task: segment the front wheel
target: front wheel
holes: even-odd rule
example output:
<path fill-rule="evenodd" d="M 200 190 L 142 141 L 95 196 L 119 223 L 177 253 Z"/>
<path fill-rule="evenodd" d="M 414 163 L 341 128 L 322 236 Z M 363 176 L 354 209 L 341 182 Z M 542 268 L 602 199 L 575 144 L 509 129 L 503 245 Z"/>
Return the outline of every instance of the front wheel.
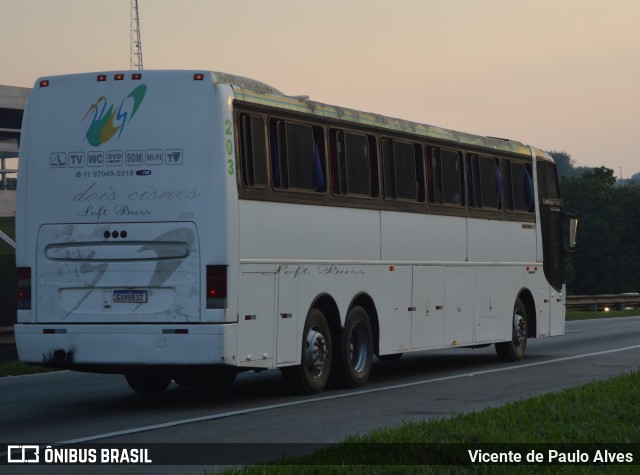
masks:
<path fill-rule="evenodd" d="M 330 328 L 322 311 L 316 308 L 310 311 L 305 324 L 303 335 L 301 358 L 301 365 L 282 368 L 282 372 L 287 382 L 295 391 L 310 394 L 316 394 L 322 391 L 326 385 L 331 370 L 332 360 L 332 345 Z"/>
<path fill-rule="evenodd" d="M 510 362 L 521 360 L 524 356 L 527 344 L 527 315 L 526 308 L 522 300 L 519 297 L 515 302 L 512 321 L 512 341 L 497 343 L 495 345 L 496 352 L 498 357 L 501 361 Z"/>

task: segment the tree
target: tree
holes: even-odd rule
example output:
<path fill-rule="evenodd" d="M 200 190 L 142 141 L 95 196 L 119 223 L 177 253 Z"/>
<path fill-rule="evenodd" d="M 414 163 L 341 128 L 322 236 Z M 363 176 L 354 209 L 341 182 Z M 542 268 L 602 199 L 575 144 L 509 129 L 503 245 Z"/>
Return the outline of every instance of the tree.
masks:
<path fill-rule="evenodd" d="M 557 169 L 557 172 L 560 177 L 571 176 L 575 176 L 574 166 L 575 162 L 567 152 L 561 151 L 551 151 L 547 153 L 549 153 L 555 161 Z"/>
<path fill-rule="evenodd" d="M 580 217 L 579 244 L 577 252 L 571 255 L 570 262 L 571 271 L 567 282 L 569 293 L 576 294 L 618 293 L 640 290 L 640 275 L 637 271 L 637 264 L 640 260 L 640 243 L 637 238 L 640 232 L 640 187 L 632 184 L 615 187 L 614 171 L 605 167 L 601 167 L 585 171 L 580 177 L 563 177 L 560 183 L 566 211 Z"/>

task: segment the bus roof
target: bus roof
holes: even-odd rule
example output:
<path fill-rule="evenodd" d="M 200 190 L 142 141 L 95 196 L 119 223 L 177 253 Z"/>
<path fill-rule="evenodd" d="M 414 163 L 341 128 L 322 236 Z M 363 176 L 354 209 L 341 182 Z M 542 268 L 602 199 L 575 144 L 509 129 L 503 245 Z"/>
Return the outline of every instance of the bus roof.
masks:
<path fill-rule="evenodd" d="M 275 107 L 318 116 L 398 131 L 443 141 L 504 152 L 530 156 L 531 152 L 528 145 L 513 140 L 482 136 L 456 131 L 439 127 L 362 111 L 327 104 L 310 100 L 308 96 L 288 96 L 272 86 L 259 81 L 244 77 L 221 72 L 212 72 L 214 79 L 214 84 L 229 84 L 233 89 L 236 98 L 246 102 Z M 537 158 L 553 161 L 548 153 L 533 146 Z"/>

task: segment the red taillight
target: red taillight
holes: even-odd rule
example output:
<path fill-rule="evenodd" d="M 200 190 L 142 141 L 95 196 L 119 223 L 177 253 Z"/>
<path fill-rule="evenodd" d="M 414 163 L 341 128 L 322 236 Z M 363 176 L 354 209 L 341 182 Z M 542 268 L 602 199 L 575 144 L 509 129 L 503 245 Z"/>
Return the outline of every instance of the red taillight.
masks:
<path fill-rule="evenodd" d="M 206 290 L 207 308 L 214 309 L 226 308 L 227 304 L 226 300 L 227 296 L 227 266 L 221 265 L 207 266 L 206 271 Z"/>
<path fill-rule="evenodd" d="M 18 310 L 31 310 L 31 267 L 19 267 L 17 270 L 17 288 Z"/>

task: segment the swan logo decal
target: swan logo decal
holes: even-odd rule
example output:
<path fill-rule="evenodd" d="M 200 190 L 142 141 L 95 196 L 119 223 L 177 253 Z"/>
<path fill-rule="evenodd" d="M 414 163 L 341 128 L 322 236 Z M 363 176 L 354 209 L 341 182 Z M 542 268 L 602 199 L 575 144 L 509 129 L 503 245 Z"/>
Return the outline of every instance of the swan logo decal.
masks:
<path fill-rule="evenodd" d="M 145 96 L 147 87 L 143 84 L 133 89 L 129 95 L 122 99 L 117 109 L 114 103 L 110 104 L 107 110 L 107 98 L 104 96 L 99 97 L 97 101 L 91 105 L 82 120 L 84 121 L 87 117 L 92 116 L 91 122 L 85 136 L 90 145 L 96 147 L 109 141 L 117 134 L 118 138 L 133 118 L 138 110 Z"/>

